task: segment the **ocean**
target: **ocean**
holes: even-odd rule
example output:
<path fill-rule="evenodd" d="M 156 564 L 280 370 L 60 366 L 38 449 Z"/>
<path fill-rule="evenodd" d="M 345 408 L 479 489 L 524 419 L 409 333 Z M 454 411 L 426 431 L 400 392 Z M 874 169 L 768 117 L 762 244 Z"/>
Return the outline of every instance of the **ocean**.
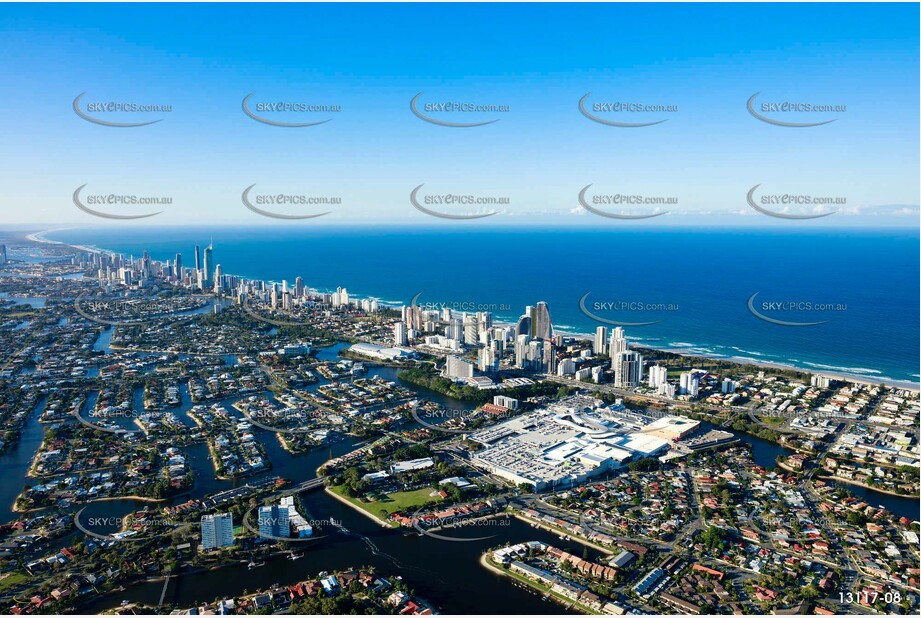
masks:
<path fill-rule="evenodd" d="M 310 227 L 291 228 L 200 227 L 67 229 L 45 234 L 48 239 L 137 255 L 146 249 L 154 259 L 167 260 L 181 252 L 184 266 L 193 265 L 195 244 L 203 248 L 213 240 L 215 261 L 227 273 L 274 281 L 304 279 L 305 285 L 325 291 L 345 286 L 353 296 L 374 297 L 390 303 L 409 304 L 418 293 L 417 305 L 492 311 L 497 321 L 515 321 L 527 305 L 547 301 L 555 329 L 571 333 L 591 333 L 606 321 L 653 324 L 624 327 L 628 337 L 639 344 L 717 358 L 729 358 L 793 366 L 820 373 L 847 374 L 870 381 L 919 383 L 919 230 L 883 229 L 662 229 L 622 230 L 572 228 L 396 227 Z M 811 326 L 787 326 L 756 317 L 748 305 L 753 294 L 752 308 L 764 317 L 785 322 L 822 322 Z"/>

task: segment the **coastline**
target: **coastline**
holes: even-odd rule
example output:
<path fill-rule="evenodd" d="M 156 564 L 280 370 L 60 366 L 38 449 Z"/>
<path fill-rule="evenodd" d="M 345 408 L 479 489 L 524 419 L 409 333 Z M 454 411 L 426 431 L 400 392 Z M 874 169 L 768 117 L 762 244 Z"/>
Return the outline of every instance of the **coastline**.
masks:
<path fill-rule="evenodd" d="M 914 382 L 907 380 L 896 380 L 883 376 L 877 380 L 863 375 L 831 370 L 826 371 L 808 367 L 803 367 L 772 361 L 753 359 L 748 357 L 683 353 L 681 348 L 665 346 L 659 347 L 640 341 L 631 343 L 637 349 L 647 349 L 671 353 L 683 358 L 699 358 L 715 361 L 723 361 L 738 365 L 749 365 L 769 369 L 792 370 L 810 374 L 827 376 L 831 378 L 857 384 L 870 385 L 883 384 L 888 387 L 916 392 L 921 392 L 921 382 Z M 113 251 L 82 245 L 77 245 L 49 239 L 43 235 L 53 232 L 81 228 L 68 227 L 43 230 L 27 235 L 26 238 L 34 242 L 68 246 L 78 250 L 101 254 L 114 254 Z M 555 333 L 584 340 L 592 340 L 595 335 L 555 328 Z M 496 319 L 495 324 L 510 324 Z"/>

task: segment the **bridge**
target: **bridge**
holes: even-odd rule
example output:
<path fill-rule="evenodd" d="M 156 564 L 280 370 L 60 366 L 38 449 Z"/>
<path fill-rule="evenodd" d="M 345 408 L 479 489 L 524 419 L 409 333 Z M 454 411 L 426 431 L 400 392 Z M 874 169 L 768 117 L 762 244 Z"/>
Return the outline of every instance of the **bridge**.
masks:
<path fill-rule="evenodd" d="M 291 491 L 297 493 L 321 489 L 324 485 L 324 480 L 321 476 L 301 483 L 285 491 Z"/>

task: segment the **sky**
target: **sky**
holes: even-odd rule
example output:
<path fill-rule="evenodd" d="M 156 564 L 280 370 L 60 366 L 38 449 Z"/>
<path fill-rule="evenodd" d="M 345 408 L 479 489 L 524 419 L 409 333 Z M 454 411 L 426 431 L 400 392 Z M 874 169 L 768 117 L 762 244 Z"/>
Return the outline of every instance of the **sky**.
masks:
<path fill-rule="evenodd" d="M 362 224 L 529 225 L 919 225 L 919 8 L 917 4 L 557 4 L 113 5 L 0 5 L 0 40 L 4 61 L 0 162 L 0 224 L 98 225 L 110 222 L 77 209 L 73 192 L 84 185 L 76 200 L 100 213 L 131 215 L 161 212 L 130 225 L 217 224 L 308 226 Z M 266 111 L 255 114 L 277 122 L 328 122 L 308 127 L 280 127 L 258 122 L 244 113 L 241 102 L 251 92 L 250 109 L 271 101 L 331 106 L 339 111 L 282 113 Z M 163 206 L 87 204 L 94 196 L 113 194 L 171 199 Z M 90 112 L 88 104 L 110 102 L 171 106 L 170 112 Z M 505 111 L 449 113 L 425 110 L 442 101 L 498 106 Z M 579 205 L 579 192 L 588 185 L 587 200 L 604 213 L 643 215 L 670 211 L 655 218 L 625 221 L 592 213 Z M 256 202 L 277 195 L 338 198 L 329 206 Z M 759 106 L 784 102 L 832 105 L 830 112 L 782 112 Z M 836 214 L 816 220 L 791 221 L 756 212 L 746 197 L 757 184 L 753 200 L 767 210 L 794 215 Z M 475 221 L 446 220 L 413 207 L 409 194 L 421 184 L 416 201 L 431 212 L 461 215 L 498 213 Z M 593 105 L 622 102 L 661 106 L 662 112 L 609 112 Z M 437 204 L 438 195 L 502 198 L 498 205 Z M 771 203 L 786 195 L 845 199 L 831 206 Z M 756 93 L 755 110 L 778 122 L 835 122 L 811 127 L 783 127 L 753 117 L 745 104 Z M 610 203 L 603 198 L 613 194 L 672 199 L 665 205 Z M 277 215 L 330 214 L 313 219 L 281 220 L 248 210 L 241 195 L 251 184 L 250 205 Z M 109 127 L 79 117 L 72 105 L 84 93 L 78 108 L 92 118 L 113 122 L 160 122 L 140 127 Z M 622 123 L 666 122 L 641 127 L 609 126 L 585 117 L 578 106 L 585 94 L 587 110 L 597 118 Z M 417 117 L 409 103 L 418 94 L 417 111 L 437 121 L 488 125 L 450 128 Z"/>

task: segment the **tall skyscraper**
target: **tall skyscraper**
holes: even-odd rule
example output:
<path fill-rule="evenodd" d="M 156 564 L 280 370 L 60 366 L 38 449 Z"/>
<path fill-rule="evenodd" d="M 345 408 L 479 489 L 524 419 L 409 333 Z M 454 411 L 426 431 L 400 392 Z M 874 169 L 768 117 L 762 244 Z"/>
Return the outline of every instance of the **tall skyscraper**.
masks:
<path fill-rule="evenodd" d="M 295 280 L 295 294 L 297 298 L 301 298 L 303 296 L 304 290 L 303 278 L 299 276 Z"/>
<path fill-rule="evenodd" d="M 526 306 L 524 314 L 519 319 L 516 325 L 514 336 L 517 337 L 523 335 L 531 336 L 532 328 L 531 329 L 532 320 L 531 316 L 532 310 L 532 306 Z"/>
<path fill-rule="evenodd" d="M 526 367 L 528 346 L 530 339 L 527 334 L 521 334 L 516 337 L 514 344 L 515 360 L 515 366 L 521 369 Z"/>
<path fill-rule="evenodd" d="M 643 357 L 637 351 L 623 351 L 612 357 L 612 367 L 614 370 L 614 386 L 620 388 L 632 388 L 638 386 L 642 378 L 643 362 Z"/>
<path fill-rule="evenodd" d="M 531 311 L 531 337 L 543 339 L 548 341 L 552 339 L 553 333 L 549 309 L 546 302 L 540 301 Z"/>
<path fill-rule="evenodd" d="M 465 314 L 463 316 L 463 343 L 466 345 L 475 345 L 479 342 L 478 329 L 479 328 L 476 315 L 474 314 Z"/>
<path fill-rule="evenodd" d="M 174 268 L 174 273 L 177 278 L 181 280 L 182 276 L 182 257 L 180 252 L 175 255 Z"/>
<path fill-rule="evenodd" d="M 8 262 L 6 244 L 0 244 L 0 265 L 4 265 Z"/>
<path fill-rule="evenodd" d="M 628 344 L 622 327 L 617 327 L 612 330 L 608 352 L 609 356 L 613 359 L 619 354 L 628 350 Z"/>
<path fill-rule="evenodd" d="M 607 347 L 607 327 L 600 326 L 596 328 L 593 348 L 594 354 L 599 355 L 605 354 Z"/>
<path fill-rule="evenodd" d="M 203 266 L 203 281 L 205 286 L 211 285 L 212 280 L 212 269 L 214 265 L 213 260 L 213 243 L 204 249 Z"/>
<path fill-rule="evenodd" d="M 401 322 L 394 323 L 394 345 L 399 346 L 403 346 L 407 345 L 407 328 L 405 323 Z"/>
<path fill-rule="evenodd" d="M 219 263 L 215 268 L 215 270 L 213 290 L 216 295 L 221 295 L 223 292 L 223 275 L 221 267 Z"/>
<path fill-rule="evenodd" d="M 499 366 L 499 359 L 495 349 L 487 346 L 478 350 L 478 368 L 481 372 L 490 373 L 498 372 Z"/>
<path fill-rule="evenodd" d="M 201 265 L 200 246 L 195 244 L 194 255 L 194 266 L 196 271 L 201 271 Z"/>
<path fill-rule="evenodd" d="M 201 517 L 201 531 L 202 537 L 201 542 L 202 548 L 207 550 L 222 547 L 232 546 L 234 544 L 232 515 L 229 513 L 206 515 Z"/>

